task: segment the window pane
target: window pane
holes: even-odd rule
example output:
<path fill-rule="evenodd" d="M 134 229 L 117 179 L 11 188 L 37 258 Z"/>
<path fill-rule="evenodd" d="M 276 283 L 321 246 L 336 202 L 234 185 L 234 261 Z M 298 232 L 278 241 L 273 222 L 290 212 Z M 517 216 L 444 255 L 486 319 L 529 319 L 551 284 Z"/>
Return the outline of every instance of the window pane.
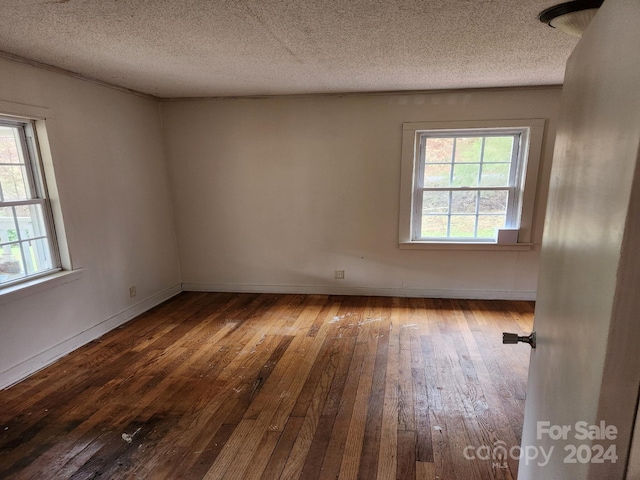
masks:
<path fill-rule="evenodd" d="M 481 238 L 490 238 L 497 239 L 497 229 L 504 228 L 505 224 L 505 215 L 480 215 L 478 218 L 478 227 L 477 236 Z"/>
<path fill-rule="evenodd" d="M 510 136 L 508 137 L 487 137 L 485 140 L 485 146 L 483 162 L 487 163 L 494 162 L 511 162 L 511 158 L 512 154 L 514 137 Z"/>
<path fill-rule="evenodd" d="M 29 198 L 28 193 L 28 184 L 25 167 L 18 165 L 0 165 L 0 191 L 2 200 L 6 201 L 19 200 L 24 200 Z"/>
<path fill-rule="evenodd" d="M 25 257 L 27 274 L 31 275 L 52 269 L 53 265 L 48 241 L 45 239 L 40 239 L 24 242 L 22 242 L 22 245 Z"/>
<path fill-rule="evenodd" d="M 447 237 L 447 232 L 448 216 L 444 215 L 437 216 L 433 215 L 422 215 L 421 235 L 424 239 L 426 237 L 443 238 Z"/>
<path fill-rule="evenodd" d="M 423 194 L 423 206 L 422 211 L 423 215 L 430 214 L 447 214 L 449 210 L 449 192 L 445 191 L 425 191 Z"/>
<path fill-rule="evenodd" d="M 510 164 L 503 164 L 495 163 L 493 164 L 483 164 L 482 169 L 482 173 L 480 185 L 488 187 L 491 186 L 508 186 L 509 182 Z"/>
<path fill-rule="evenodd" d="M 503 214 L 506 212 L 508 196 L 508 191 L 482 191 L 480 194 L 479 213 L 484 214 Z"/>
<path fill-rule="evenodd" d="M 25 147 L 33 140 L 27 135 L 32 127 L 27 120 L 4 120 L 0 128 L 0 202 L 19 202 L 22 204 L 9 206 L 0 203 L 0 284 L 21 280 L 40 273 L 54 270 L 57 266 L 57 251 L 52 251 L 48 220 L 50 216 L 48 201 L 38 197 L 39 189 L 45 187 L 41 184 L 42 176 L 38 169 L 39 163 L 37 157 L 31 157 L 31 153 L 37 153 L 37 147 L 34 143 L 30 149 Z"/>
<path fill-rule="evenodd" d="M 476 205 L 477 191 L 455 191 L 452 192 L 451 209 L 451 213 L 466 213 L 475 214 L 476 210 Z"/>
<path fill-rule="evenodd" d="M 14 163 L 19 164 L 24 162 L 19 146 L 19 141 L 17 135 L 18 130 L 12 127 L 0 126 L 0 163 Z"/>
<path fill-rule="evenodd" d="M 453 138 L 427 138 L 425 152 L 425 163 L 452 163 L 453 147 Z"/>
<path fill-rule="evenodd" d="M 17 227 L 14 219 L 13 210 L 11 207 L 4 207 L 0 209 L 0 244 L 9 242 L 18 241 Z"/>
<path fill-rule="evenodd" d="M 479 164 L 455 164 L 454 169 L 452 185 L 458 187 L 470 187 L 477 186 L 480 166 Z"/>
<path fill-rule="evenodd" d="M 25 276 L 24 268 L 22 262 L 22 258 L 18 242 L 13 244 L 10 244 L 0 247 L 0 283 L 11 281 Z"/>
<path fill-rule="evenodd" d="M 450 186 L 451 164 L 426 164 L 424 174 L 424 187 L 446 187 Z"/>
<path fill-rule="evenodd" d="M 17 217 L 17 221 L 20 229 L 20 239 L 23 240 L 39 237 L 46 236 L 46 232 L 45 227 L 42 206 L 38 204 L 34 204 L 15 207 Z"/>
<path fill-rule="evenodd" d="M 450 225 L 450 237 L 467 238 L 474 238 L 475 224 L 476 219 L 475 215 L 463 215 L 461 216 L 452 216 Z"/>
<path fill-rule="evenodd" d="M 455 162 L 480 162 L 482 145 L 482 137 L 460 137 L 456 139 Z"/>

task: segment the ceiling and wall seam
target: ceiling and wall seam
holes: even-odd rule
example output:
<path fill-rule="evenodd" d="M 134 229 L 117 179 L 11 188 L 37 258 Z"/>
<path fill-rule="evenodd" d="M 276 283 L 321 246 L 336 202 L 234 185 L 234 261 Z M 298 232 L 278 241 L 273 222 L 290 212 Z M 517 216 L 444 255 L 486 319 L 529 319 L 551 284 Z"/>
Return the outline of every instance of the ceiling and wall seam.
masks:
<path fill-rule="evenodd" d="M 85 81 L 99 85 L 108 88 L 153 100 L 159 100 L 159 97 L 104 81 L 94 78 L 69 70 L 52 65 L 40 62 L 16 55 L 6 52 L 0 50 L 0 57 L 37 68 L 49 71 Z"/>
<path fill-rule="evenodd" d="M 260 95 L 241 95 L 194 97 L 160 97 L 148 94 L 90 77 L 65 69 L 8 53 L 0 50 L 0 57 L 36 68 L 67 76 L 108 88 L 162 103 L 181 102 L 200 102 L 224 100 L 258 100 L 288 98 L 315 98 L 319 97 L 336 98 L 359 96 L 417 95 L 430 94 L 440 94 L 457 93 L 461 91 L 467 92 L 516 91 L 543 90 L 553 88 L 562 89 L 562 84 L 503 87 L 489 87 L 449 89 L 393 91 L 376 91 L 294 94 Z"/>

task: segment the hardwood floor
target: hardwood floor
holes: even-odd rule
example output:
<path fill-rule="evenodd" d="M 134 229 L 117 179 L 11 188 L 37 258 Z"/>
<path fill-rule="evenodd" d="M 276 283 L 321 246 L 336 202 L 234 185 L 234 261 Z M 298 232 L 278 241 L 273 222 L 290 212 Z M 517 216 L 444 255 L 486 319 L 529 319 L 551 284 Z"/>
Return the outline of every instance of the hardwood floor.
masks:
<path fill-rule="evenodd" d="M 12 388 L 0 392 L 0 478 L 23 479 L 143 479 L 438 479 L 442 480 L 515 479 L 518 459 L 469 460 L 464 456 L 485 458 L 520 444 L 529 354 L 529 345 L 501 345 L 501 331 L 530 332 L 534 309 L 530 302 L 439 300 L 398 298 L 247 294 L 184 293 L 89 344 Z"/>

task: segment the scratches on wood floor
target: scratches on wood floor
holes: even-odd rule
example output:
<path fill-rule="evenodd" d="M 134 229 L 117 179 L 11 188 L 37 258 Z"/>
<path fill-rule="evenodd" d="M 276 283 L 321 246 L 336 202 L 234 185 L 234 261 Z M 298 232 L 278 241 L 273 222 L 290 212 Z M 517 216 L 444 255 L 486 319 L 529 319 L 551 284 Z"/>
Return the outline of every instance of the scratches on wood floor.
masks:
<path fill-rule="evenodd" d="M 520 445 L 529 354 L 528 345 L 501 345 L 501 331 L 530 331 L 533 319 L 533 304 L 528 302 L 424 299 L 307 295 L 184 293 L 84 347 L 0 394 L 0 478 L 27 479 L 151 478 L 156 479 L 375 479 L 458 480 L 516 479 L 517 459 L 467 460 L 464 455 L 465 446 Z"/>

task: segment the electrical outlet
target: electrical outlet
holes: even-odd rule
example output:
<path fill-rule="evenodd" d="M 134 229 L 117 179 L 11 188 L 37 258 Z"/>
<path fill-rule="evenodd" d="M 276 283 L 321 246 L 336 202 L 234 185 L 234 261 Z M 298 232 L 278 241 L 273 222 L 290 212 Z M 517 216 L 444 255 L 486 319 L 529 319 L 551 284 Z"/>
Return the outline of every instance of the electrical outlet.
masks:
<path fill-rule="evenodd" d="M 341 279 L 339 280 L 345 279 L 345 271 L 343 270 L 336 270 L 335 273 L 335 279 Z"/>
<path fill-rule="evenodd" d="M 136 286 L 131 286 L 129 289 L 130 298 L 131 298 L 135 297 L 137 293 Z"/>

